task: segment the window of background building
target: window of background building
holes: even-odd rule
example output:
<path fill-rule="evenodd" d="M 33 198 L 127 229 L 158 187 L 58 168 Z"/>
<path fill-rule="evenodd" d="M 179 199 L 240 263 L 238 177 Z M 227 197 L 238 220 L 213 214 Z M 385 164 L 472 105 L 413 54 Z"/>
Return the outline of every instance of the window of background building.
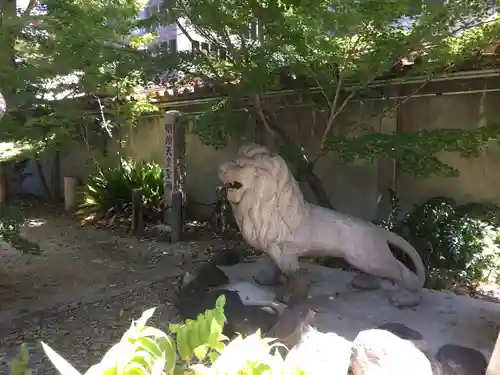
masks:
<path fill-rule="evenodd" d="M 175 39 L 173 39 L 168 41 L 168 46 L 169 52 L 176 52 L 177 50 L 177 40 Z"/>

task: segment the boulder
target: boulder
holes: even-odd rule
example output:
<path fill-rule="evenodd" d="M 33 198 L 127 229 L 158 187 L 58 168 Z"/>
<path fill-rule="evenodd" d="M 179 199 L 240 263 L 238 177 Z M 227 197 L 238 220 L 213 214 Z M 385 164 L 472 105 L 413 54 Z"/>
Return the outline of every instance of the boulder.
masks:
<path fill-rule="evenodd" d="M 353 342 L 350 369 L 353 375 L 432 375 L 433 373 L 431 362 L 412 342 L 401 338 L 389 331 L 377 329 L 372 329 L 361 331 Z"/>

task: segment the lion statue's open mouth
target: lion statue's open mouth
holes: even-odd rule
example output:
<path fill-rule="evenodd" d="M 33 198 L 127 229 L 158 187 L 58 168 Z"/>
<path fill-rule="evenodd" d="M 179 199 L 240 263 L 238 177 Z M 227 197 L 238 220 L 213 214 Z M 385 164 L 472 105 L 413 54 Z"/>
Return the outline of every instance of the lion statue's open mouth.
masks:
<path fill-rule="evenodd" d="M 231 182 L 227 182 L 225 185 L 225 186 L 227 189 L 238 190 L 243 187 L 243 184 L 241 182 L 237 181 L 233 181 Z"/>
<path fill-rule="evenodd" d="M 229 161 L 220 165 L 218 172 L 220 180 L 223 182 L 223 186 L 227 189 L 227 199 L 231 204 L 236 205 L 240 203 L 244 194 L 248 189 L 252 189 L 256 184 L 256 179 L 262 174 L 256 173 L 256 168 L 259 169 L 262 158 L 269 158 L 271 154 L 269 150 L 263 146 L 254 144 L 248 144 L 241 147 L 238 151 L 238 156 L 235 160 Z"/>

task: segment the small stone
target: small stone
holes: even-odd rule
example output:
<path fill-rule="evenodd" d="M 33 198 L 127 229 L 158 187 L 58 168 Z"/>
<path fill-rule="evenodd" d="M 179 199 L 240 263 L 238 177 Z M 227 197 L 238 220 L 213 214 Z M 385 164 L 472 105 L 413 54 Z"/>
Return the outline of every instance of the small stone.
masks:
<path fill-rule="evenodd" d="M 427 357 L 410 341 L 402 339 L 389 331 L 377 329 L 370 329 L 359 333 L 353 343 L 351 358 L 350 370 L 353 375 L 399 375 L 403 374 L 408 375 L 429 375 L 433 374 L 431 364 Z"/>
<path fill-rule="evenodd" d="M 444 344 L 438 351 L 436 355 L 436 361 L 438 362 L 438 366 L 440 370 L 439 375 L 484 375 L 487 367 L 487 361 L 482 353 L 474 349 L 453 344 Z"/>

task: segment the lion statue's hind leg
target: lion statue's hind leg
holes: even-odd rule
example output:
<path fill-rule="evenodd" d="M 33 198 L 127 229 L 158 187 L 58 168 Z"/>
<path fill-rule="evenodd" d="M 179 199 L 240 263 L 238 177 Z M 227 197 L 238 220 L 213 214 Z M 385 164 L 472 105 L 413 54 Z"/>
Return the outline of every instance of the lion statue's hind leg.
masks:
<path fill-rule="evenodd" d="M 382 279 L 389 279 L 395 284 L 396 288 L 392 291 L 389 299 L 392 304 L 399 308 L 417 306 L 421 301 L 421 287 L 417 276 L 412 272 L 403 264 L 395 258 L 391 251 L 387 242 L 381 240 L 371 242 L 372 248 L 360 249 L 354 253 L 346 254 L 345 260 L 355 267 L 369 275 L 357 275 L 353 281 L 359 287 L 362 282 L 367 284 L 363 289 L 373 289 L 377 286 L 372 284 L 372 288 L 368 288 L 370 283 L 376 284 L 378 277 L 378 285 Z"/>

